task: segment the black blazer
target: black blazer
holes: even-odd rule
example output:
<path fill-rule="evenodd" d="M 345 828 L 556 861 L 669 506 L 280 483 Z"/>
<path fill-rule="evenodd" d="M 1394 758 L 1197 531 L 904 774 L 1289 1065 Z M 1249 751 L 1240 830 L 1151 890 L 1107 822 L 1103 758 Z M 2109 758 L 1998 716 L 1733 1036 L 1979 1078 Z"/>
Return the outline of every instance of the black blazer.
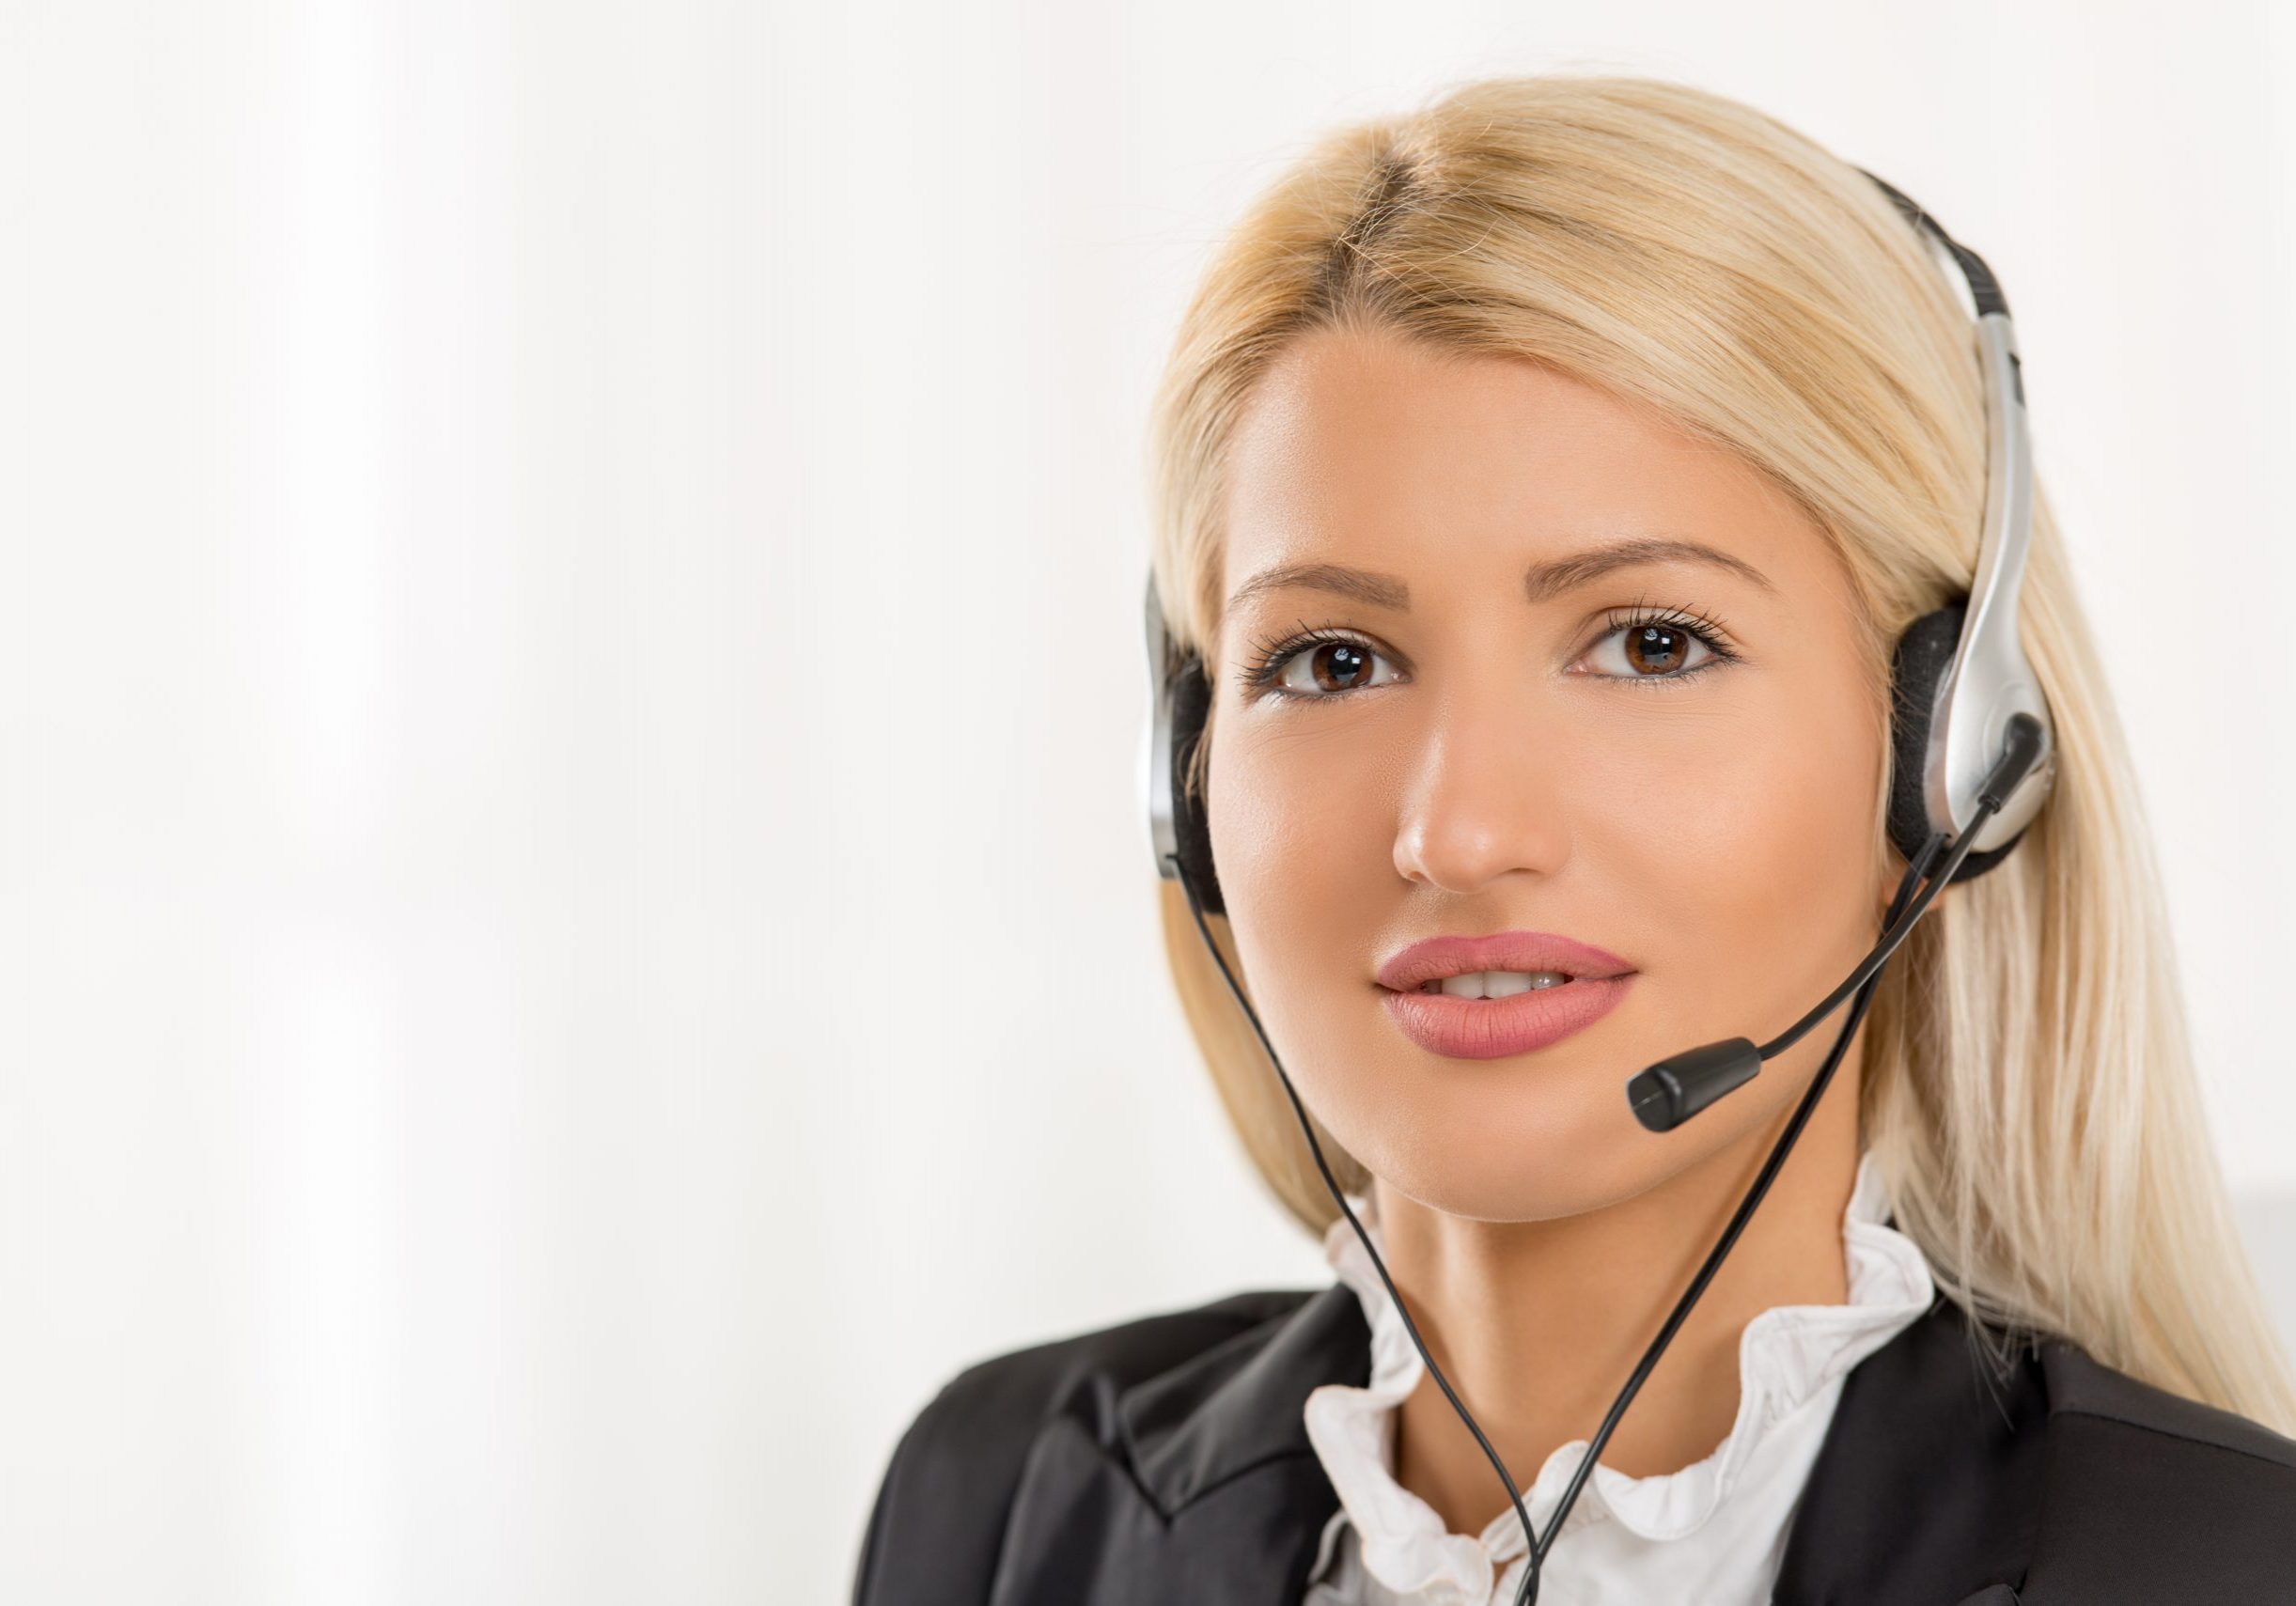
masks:
<path fill-rule="evenodd" d="M 1304 1432 L 1306 1395 L 1321 1382 L 1367 1383 L 1370 1342 L 1357 1293 L 1337 1282 L 1322 1289 L 1250 1292 L 1005 1354 L 962 1370 L 918 1414 L 898 1444 L 877 1496 L 857 1568 L 854 1606 L 1298 1606 L 1336 1496 Z M 1781 1606 L 2262 1606 L 2296 1602 L 2296 1440 L 2136 1381 L 2056 1339 L 2022 1350 L 2006 1377 L 1969 1341 L 1961 1310 L 1941 1293 L 1932 1308 L 1851 1370 L 1791 1525 L 1773 1599 Z"/>

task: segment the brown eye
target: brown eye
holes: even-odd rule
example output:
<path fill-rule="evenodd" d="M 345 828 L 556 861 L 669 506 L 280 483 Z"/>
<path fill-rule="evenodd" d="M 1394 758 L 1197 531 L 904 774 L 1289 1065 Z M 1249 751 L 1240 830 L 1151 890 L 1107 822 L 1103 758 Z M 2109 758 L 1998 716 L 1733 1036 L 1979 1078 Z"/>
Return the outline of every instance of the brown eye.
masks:
<path fill-rule="evenodd" d="M 1276 660 L 1263 678 L 1279 693 L 1304 700 L 1327 700 L 1394 679 L 1393 667 L 1374 648 L 1355 640 L 1329 638 L 1306 643 Z M 1379 667 L 1386 663 L 1386 673 L 1382 678 Z"/>
<path fill-rule="evenodd" d="M 1599 641 L 1588 656 L 1596 674 L 1613 678 L 1655 680 L 1685 678 L 1723 656 L 1700 631 L 1675 622 L 1648 619 L 1616 626 Z"/>

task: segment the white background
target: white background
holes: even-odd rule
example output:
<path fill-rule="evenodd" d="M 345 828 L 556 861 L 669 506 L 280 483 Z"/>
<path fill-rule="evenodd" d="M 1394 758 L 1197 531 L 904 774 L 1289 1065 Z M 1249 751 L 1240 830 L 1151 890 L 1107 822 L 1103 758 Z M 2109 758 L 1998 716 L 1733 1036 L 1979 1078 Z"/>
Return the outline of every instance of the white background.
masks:
<path fill-rule="evenodd" d="M 2296 432 L 2296 21 L 2271 5 L 1145 4 L 1134 6 L 59 3 L 0 10 L 0 1597 L 32 1602 L 825 1602 L 844 1598 L 867 1505 L 898 1429 L 955 1369 L 999 1349 L 1246 1287 L 1321 1284 L 1321 1258 L 1262 1195 L 1227 1134 L 1162 976 L 1136 780 L 1146 397 L 1196 266 L 1242 201 L 1316 133 L 1478 74 L 1575 65 L 1676 76 L 1750 100 L 1908 190 L 1991 261 L 2017 308 L 2041 473 L 2065 518 L 2157 823 L 2221 1147 L 2291 1330 L 2296 1320 L 2296 1093 L 2283 1031 L 2296 881 L 2288 842 Z"/>

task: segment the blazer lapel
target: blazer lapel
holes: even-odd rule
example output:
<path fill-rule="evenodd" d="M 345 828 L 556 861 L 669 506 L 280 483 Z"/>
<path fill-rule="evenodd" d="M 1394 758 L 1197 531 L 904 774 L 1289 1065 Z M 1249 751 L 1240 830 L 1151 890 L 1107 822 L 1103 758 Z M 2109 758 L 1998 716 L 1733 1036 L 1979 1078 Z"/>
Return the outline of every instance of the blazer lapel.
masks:
<path fill-rule="evenodd" d="M 1929 1312 L 1851 1370 L 1793 1521 L 1773 1600 L 1782 1606 L 2013 1606 L 2031 1554 L 2037 1525 L 2048 1404 L 2039 1361 L 2031 1349 L 2019 1350 L 2006 1373 L 1969 1338 L 1962 1310 L 1941 1294 Z"/>
<path fill-rule="evenodd" d="M 1055 1422 L 1031 1449 L 1016 1502 L 992 1606 L 1278 1606 L 1304 1594 L 1321 1530 L 1339 1503 L 1304 1433 L 1306 1395 L 1324 1382 L 1368 1383 L 1369 1333 L 1353 1289 L 1335 1284 L 1303 1297 L 1297 1307 L 1116 1395 L 1109 1413 L 1114 1430 L 1096 1435 L 1072 1418 Z"/>

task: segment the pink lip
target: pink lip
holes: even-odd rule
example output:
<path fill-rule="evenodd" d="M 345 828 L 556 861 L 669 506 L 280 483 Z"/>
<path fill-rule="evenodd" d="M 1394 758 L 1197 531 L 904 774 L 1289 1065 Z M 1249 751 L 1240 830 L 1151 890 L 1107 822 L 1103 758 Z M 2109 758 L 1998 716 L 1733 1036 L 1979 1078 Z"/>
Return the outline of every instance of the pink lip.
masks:
<path fill-rule="evenodd" d="M 1634 973 L 1625 959 L 1600 948 L 1551 933 L 1511 931 L 1479 938 L 1438 937 L 1414 943 L 1389 958 L 1378 970 L 1383 1004 L 1399 1029 L 1421 1048 L 1446 1057 L 1486 1059 L 1534 1052 L 1578 1032 L 1608 1013 L 1623 999 Z M 1556 971 L 1573 976 L 1570 983 L 1501 999 L 1470 999 L 1416 990 L 1425 983 L 1475 970 Z"/>

